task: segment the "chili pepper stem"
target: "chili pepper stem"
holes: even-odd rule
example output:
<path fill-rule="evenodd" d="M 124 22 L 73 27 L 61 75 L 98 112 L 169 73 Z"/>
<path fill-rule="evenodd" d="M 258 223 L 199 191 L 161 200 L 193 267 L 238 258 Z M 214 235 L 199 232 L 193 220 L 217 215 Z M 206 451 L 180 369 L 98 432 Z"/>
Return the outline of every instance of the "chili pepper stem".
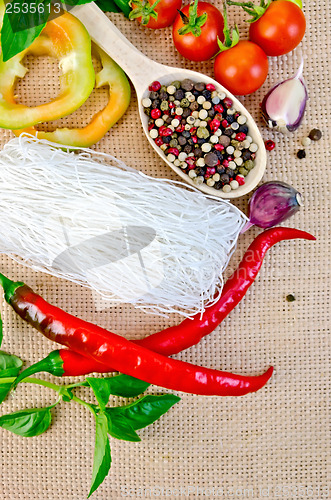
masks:
<path fill-rule="evenodd" d="M 1 273 L 0 274 L 0 283 L 3 288 L 4 292 L 5 300 L 9 303 L 11 298 L 15 292 L 16 289 L 24 285 L 24 283 L 22 282 L 14 282 L 5 276 Z"/>
<path fill-rule="evenodd" d="M 63 362 L 61 358 L 58 350 L 51 352 L 47 357 L 41 360 L 27 368 L 19 374 L 14 383 L 12 389 L 16 388 L 17 384 L 26 378 L 34 374 L 41 372 L 47 372 L 55 376 L 62 376 L 64 372 L 63 366 Z"/>

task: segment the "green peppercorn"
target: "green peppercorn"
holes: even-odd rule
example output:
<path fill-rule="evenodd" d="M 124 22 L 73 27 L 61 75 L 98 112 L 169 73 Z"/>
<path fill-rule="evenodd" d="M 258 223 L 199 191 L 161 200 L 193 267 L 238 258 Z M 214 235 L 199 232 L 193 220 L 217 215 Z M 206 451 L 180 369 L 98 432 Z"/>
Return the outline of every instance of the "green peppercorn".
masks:
<path fill-rule="evenodd" d="M 197 130 L 197 137 L 200 138 L 206 139 L 208 138 L 210 134 L 206 127 L 199 127 Z"/>
<path fill-rule="evenodd" d="M 161 111 L 165 111 L 169 109 L 169 105 L 167 101 L 163 100 L 165 101 L 162 101 L 160 107 Z"/>
<path fill-rule="evenodd" d="M 176 138 L 175 138 L 171 140 L 169 144 L 170 147 L 174 148 L 178 146 L 178 142 Z"/>
<path fill-rule="evenodd" d="M 242 167 L 239 168 L 239 173 L 244 176 L 246 176 L 248 174 L 248 170 L 246 168 Z"/>
<path fill-rule="evenodd" d="M 181 86 L 181 82 L 179 81 L 174 81 L 170 84 L 173 86 L 178 90 L 178 88 L 179 90 Z"/>
<path fill-rule="evenodd" d="M 183 98 L 180 102 L 181 107 L 186 108 L 188 108 L 190 106 L 190 102 L 189 101 L 187 98 Z"/>
<path fill-rule="evenodd" d="M 292 302 L 296 300 L 294 295 L 292 294 L 290 294 L 286 296 L 286 299 L 288 302 Z"/>
<path fill-rule="evenodd" d="M 251 160 L 249 160 L 244 163 L 244 167 L 249 171 L 253 169 L 254 167 L 255 166 L 253 161 Z"/>

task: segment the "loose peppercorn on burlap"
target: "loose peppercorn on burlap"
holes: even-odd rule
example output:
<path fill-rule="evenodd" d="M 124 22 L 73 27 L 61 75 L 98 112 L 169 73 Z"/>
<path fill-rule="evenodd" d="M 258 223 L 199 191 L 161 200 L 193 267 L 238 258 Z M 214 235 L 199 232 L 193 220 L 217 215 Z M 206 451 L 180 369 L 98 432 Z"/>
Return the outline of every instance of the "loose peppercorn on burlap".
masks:
<path fill-rule="evenodd" d="M 302 43 L 294 52 L 279 58 L 269 58 L 270 70 L 267 80 L 257 93 L 240 99 L 256 119 L 265 140 L 275 140 L 276 148 L 268 153 L 268 165 L 263 181 L 278 179 L 290 183 L 303 194 L 304 206 L 287 224 L 313 233 L 317 238 L 317 242 L 291 241 L 278 244 L 268 253 L 258 278 L 242 301 L 217 330 L 195 347 L 175 357 L 182 360 L 244 374 L 259 374 L 272 364 L 276 371 L 268 385 L 259 392 L 239 398 L 202 397 L 182 395 L 182 401 L 153 425 L 140 432 L 141 443 L 129 443 L 111 439 L 112 465 L 109 476 L 93 496 L 97 500 L 117 500 L 121 498 L 224 498 L 285 498 L 327 498 L 327 485 L 331 488 L 330 453 L 330 344 L 329 340 L 330 300 L 328 289 L 330 270 L 330 173 L 328 153 L 331 109 L 330 92 L 329 29 L 331 18 L 329 1 L 320 2 L 305 2 L 304 9 L 307 19 L 307 32 Z M 91 415 L 75 405 L 66 404 L 55 407 L 52 427 L 44 434 L 35 438 L 21 438 L 0 428 L 0 498 L 4 500 L 81 500 L 87 497 L 91 479 L 94 439 L 94 423 Z M 79 316 L 130 338 L 142 337 L 179 321 L 179 317 L 163 318 L 144 314 L 124 304 L 106 310 L 87 289 L 20 266 L 1 256 L 1 272 L 13 279 L 25 281 L 51 302 Z M 303 55 L 305 62 L 304 75 L 310 95 L 303 125 L 289 137 L 267 130 L 262 121 L 258 105 L 273 83 L 295 74 Z M 114 155 L 149 174 L 179 180 L 151 149 L 141 130 L 134 94 L 127 113 L 94 148 Z M 213 76 L 212 62 L 192 64 L 178 55 L 172 45 L 171 30 L 154 31 L 145 29 L 116 13 L 111 18 L 129 40 L 150 57 L 162 63 L 197 70 Z M 19 356 L 29 364 L 47 355 L 55 346 L 21 321 L 2 299 L 1 311 L 4 323 L 4 338 L 2 349 Z M 46 59 L 35 60 L 28 58 L 29 75 L 16 87 L 20 101 L 31 105 L 48 101 L 58 90 L 56 64 Z M 0 406 L 0 415 L 20 409 L 47 405 L 55 401 L 54 392 L 22 383 L 13 396 Z M 68 126 L 88 123 L 90 114 L 106 103 L 106 91 L 99 90 L 79 112 L 61 121 Z M 249 244 L 260 230 L 253 228 L 243 235 L 230 262 L 227 275 L 234 270 Z M 314 127 L 323 130 L 323 139 L 306 147 L 306 158 L 299 160 L 296 152 L 302 148 L 301 141 Z M 230 8 L 229 17 L 244 35 L 249 30 L 242 11 Z M 12 137 L 11 132 L 0 130 L 1 147 Z M 235 203 L 246 212 L 248 195 Z M 291 303 L 285 299 L 290 293 L 296 298 Z M 167 392 L 153 386 L 151 393 Z"/>

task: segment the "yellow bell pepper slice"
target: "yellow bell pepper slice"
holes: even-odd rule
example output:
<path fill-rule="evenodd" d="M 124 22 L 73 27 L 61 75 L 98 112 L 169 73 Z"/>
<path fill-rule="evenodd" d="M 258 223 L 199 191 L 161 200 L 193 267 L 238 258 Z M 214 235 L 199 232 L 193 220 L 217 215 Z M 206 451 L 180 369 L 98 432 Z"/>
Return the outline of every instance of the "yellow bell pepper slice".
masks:
<path fill-rule="evenodd" d="M 55 120 L 70 114 L 81 106 L 86 101 L 93 89 L 95 81 L 95 74 L 92 62 L 91 49 L 91 41 L 88 33 L 82 23 L 68 12 L 64 12 L 61 16 L 47 23 L 40 36 L 26 49 L 4 63 L 0 56 L 0 127 L 8 129 L 20 129 L 32 126 L 41 122 Z M 32 54 L 36 56 L 49 55 L 57 58 L 62 72 L 60 79 L 61 91 L 59 95 L 50 102 L 33 107 L 16 103 L 14 96 L 15 83 L 17 78 L 23 78 L 27 70 L 22 64 L 23 57 L 28 54 Z"/>
<path fill-rule="evenodd" d="M 87 126 L 80 128 L 58 128 L 52 132 L 42 131 L 38 131 L 35 126 L 19 130 L 13 130 L 16 136 L 21 133 L 30 134 L 40 139 L 45 139 L 57 143 L 69 146 L 78 147 L 88 147 L 99 141 L 122 116 L 125 112 L 129 104 L 131 95 L 130 85 L 125 74 L 119 66 L 99 47 L 93 44 L 93 53 L 100 59 L 102 66 L 101 71 L 96 74 L 96 89 L 106 85 L 109 87 L 109 100 L 105 108 L 94 115 Z"/>

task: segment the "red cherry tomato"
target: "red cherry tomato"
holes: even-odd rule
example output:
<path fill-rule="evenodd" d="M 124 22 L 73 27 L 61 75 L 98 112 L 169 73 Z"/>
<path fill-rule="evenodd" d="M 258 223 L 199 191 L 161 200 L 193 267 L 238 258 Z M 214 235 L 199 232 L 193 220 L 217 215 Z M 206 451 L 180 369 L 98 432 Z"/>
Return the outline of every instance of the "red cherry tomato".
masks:
<path fill-rule="evenodd" d="M 217 39 L 218 37 L 222 42 L 224 39 L 223 31 L 224 25 L 223 16 L 219 10 L 211 4 L 204 2 L 198 2 L 197 9 L 197 15 L 200 16 L 205 13 L 207 13 L 207 19 L 201 28 L 201 32 L 200 36 L 195 36 L 191 33 L 181 35 L 177 32 L 185 26 L 179 13 L 177 15 L 173 27 L 173 38 L 174 44 L 179 53 L 186 58 L 192 61 L 204 61 L 209 59 L 215 55 L 219 50 Z M 188 17 L 189 15 L 189 5 L 185 5 L 181 12 Z"/>
<path fill-rule="evenodd" d="M 146 25 L 143 21 L 143 17 L 137 17 L 138 22 L 139 22 L 148 28 L 154 29 L 158 29 L 167 27 L 172 25 L 177 14 L 182 4 L 182 0 L 160 0 L 160 2 L 153 8 L 157 15 L 156 19 L 150 16 Z M 133 3 L 132 6 L 132 13 L 136 9 L 143 8 L 144 2 L 137 2 L 137 4 Z M 149 6 L 152 6 L 155 2 L 155 0 L 148 0 L 146 11 L 147 15 L 148 15 Z M 131 13 L 129 18 L 135 18 Z"/>
<path fill-rule="evenodd" d="M 216 58 L 214 64 L 214 69 L 215 79 L 222 85 L 232 93 L 236 95 L 246 95 L 252 93 L 262 86 L 268 74 L 268 60 L 266 55 L 262 49 L 254 43 L 249 41 L 239 41 L 235 46 L 220 53 Z"/>
<path fill-rule="evenodd" d="M 268 56 L 279 56 L 287 53 L 293 50 L 301 41 L 304 35 L 306 28 L 306 21 L 303 13 L 299 6 L 292 2 L 287 0 L 278 0 L 271 3 L 264 14 L 256 21 L 251 23 L 249 32 L 250 40 L 259 45 Z"/>

